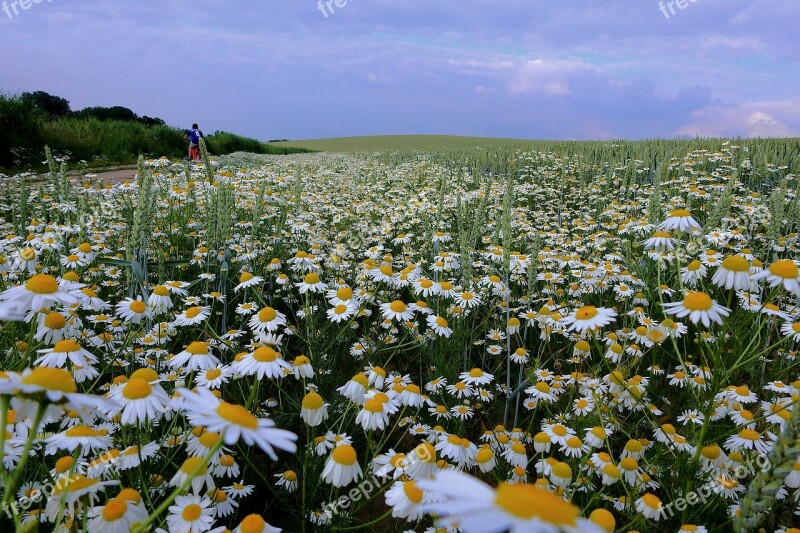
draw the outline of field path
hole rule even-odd
[[[126,169],[124,170],[117,170],[97,173],[95,178],[111,185],[115,185],[123,183],[126,181],[135,181],[136,169]]]

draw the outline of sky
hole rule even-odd
[[[186,129],[196,121],[207,134],[220,129],[267,140],[387,134],[437,134],[546,139],[632,139],[685,136],[800,136],[800,40],[797,36],[800,3],[795,0],[563,0],[331,0],[193,1],[0,0],[0,90],[9,93],[42,90],[68,99],[73,110],[89,106],[123,106]]]

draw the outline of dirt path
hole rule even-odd
[[[97,173],[93,179],[98,179],[105,183],[112,185],[122,184],[126,181],[135,181],[136,169],[126,169],[124,170],[117,170]],[[83,181],[85,179],[82,175],[74,177],[79,181]]]

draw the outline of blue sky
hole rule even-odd
[[[43,90],[69,99],[73,110],[92,105],[121,105],[185,128],[197,121],[205,131],[228,130],[264,139],[384,134],[448,134],[550,139],[590,139],[701,136],[800,136],[800,43],[795,28],[800,18],[800,2],[783,0],[674,0],[672,4],[655,0],[600,1],[480,0],[342,0],[320,10],[318,0],[267,0],[259,2],[196,0],[121,2],[86,0],[40,0],[23,9],[7,0],[0,12],[0,88],[8,92]]]

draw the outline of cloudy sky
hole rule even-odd
[[[548,139],[590,139],[701,136],[800,136],[800,41],[797,37],[800,3],[794,0],[678,0],[570,1],[506,0],[339,0],[329,8],[315,0],[266,0],[255,2],[218,0],[156,1],[39,0],[24,10],[7,0],[0,12],[0,89],[9,92],[43,90],[69,99],[73,110],[92,105],[121,105],[185,128],[196,120],[206,132],[233,131],[263,139],[282,138],[297,139],[353,135],[429,133]]]

